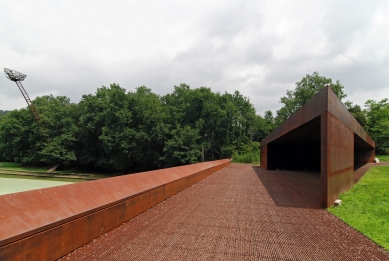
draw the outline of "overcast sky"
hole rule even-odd
[[[389,97],[389,1],[280,1],[208,0],[184,1],[161,0],[111,1],[87,0],[69,1],[49,0],[36,1],[0,0],[0,68],[9,68],[28,74],[23,85],[32,98],[45,94],[62,95],[69,97],[73,102],[79,102],[83,94],[95,93],[96,88],[118,82],[125,89],[133,91],[137,86],[145,85],[161,96],[172,92],[175,84],[186,83],[193,88],[204,86],[211,87],[214,92],[233,92],[238,89],[244,96],[248,96],[260,115],[269,109],[274,112],[282,106],[278,100],[303,77],[316,71],[323,76],[338,80],[345,86],[346,99],[362,106],[367,99],[381,100]],[[18,109],[27,106],[16,86],[3,75],[0,79],[0,110]]]

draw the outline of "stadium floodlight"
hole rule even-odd
[[[37,111],[29,96],[23,86],[21,82],[22,81],[28,76],[26,75],[11,69],[5,68],[4,69],[4,70],[6,77],[10,80],[15,82],[27,103],[29,108],[39,127],[43,132],[43,135],[46,136],[45,131],[45,130],[40,119],[39,113]]]
[[[14,70],[8,68],[4,68],[4,70],[6,77],[10,80],[15,82],[19,81],[23,81],[27,76],[27,75],[21,73]]]

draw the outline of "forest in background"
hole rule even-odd
[[[341,100],[347,96],[343,91],[343,85],[338,81],[333,83],[331,79],[320,76],[315,72],[296,83],[296,89],[287,91],[287,95],[281,98],[282,107],[274,117],[272,111],[266,111],[263,117],[257,114],[249,98],[244,96],[238,91],[223,94],[212,92],[211,88],[203,87],[192,89],[186,84],[175,86],[172,93],[162,96],[153,93],[151,89],[141,85],[133,91],[128,91],[116,84],[96,89],[96,93],[83,95],[79,104],[71,103],[69,98],[62,96],[55,97],[51,95],[38,97],[33,100],[41,119],[43,128],[39,129],[28,108],[10,111],[0,111],[0,161],[12,161],[27,165],[43,166],[61,164],[62,167],[75,167],[87,170],[115,173],[129,173],[181,165],[199,162],[203,160],[207,161],[232,157],[241,162],[259,162],[259,142],[328,83]],[[389,103],[387,98],[378,102],[369,100],[365,104],[365,110],[349,101],[343,103],[377,143],[377,151],[388,152],[389,146]]]
[[[62,96],[42,96],[32,100],[41,118],[43,129],[39,129],[28,108],[11,111],[0,119],[0,161],[13,161],[26,165],[54,165],[59,163],[65,167],[76,166],[83,169],[122,173],[128,173],[193,163],[201,161],[203,150],[205,161],[231,157],[234,152],[243,150],[247,144],[253,144],[258,152],[259,141],[272,131],[271,122],[257,115],[249,99],[238,92],[221,94],[212,92],[210,88],[203,87],[194,89],[185,84],[174,87],[173,93],[160,97],[144,85],[128,92],[117,84],[112,84],[108,87],[98,88],[95,94],[84,95],[78,104],[71,103],[69,98]]]
[[[4,110],[0,110],[0,119],[8,113],[10,111]]]

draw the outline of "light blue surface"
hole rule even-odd
[[[0,195],[15,193],[25,191],[38,189],[57,186],[71,184],[74,182],[67,182],[51,180],[30,179],[12,178],[6,178],[0,177]]]

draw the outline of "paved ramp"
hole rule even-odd
[[[62,258],[62,260],[389,260],[389,255],[381,248],[321,208],[320,195],[320,173],[283,171],[266,171],[256,166],[232,164],[185,190]]]

